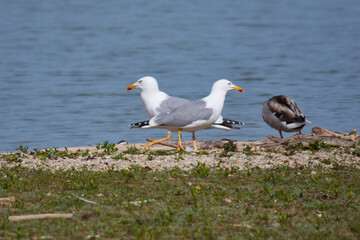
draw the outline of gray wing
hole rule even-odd
[[[190,103],[190,101],[185,99],[174,97],[169,97],[161,103],[159,107],[158,106],[157,111],[161,113],[166,112],[172,111],[173,110],[185,104]]]
[[[208,120],[211,116],[213,111],[209,108],[206,108],[206,104],[202,99],[197,101],[188,103],[177,108],[172,111],[164,113],[160,113],[159,115],[155,116],[154,121],[157,125],[178,126],[185,126],[190,124],[198,120]]]

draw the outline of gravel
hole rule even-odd
[[[254,167],[265,168],[272,168],[277,166],[302,167],[321,165],[325,168],[335,168],[341,166],[348,166],[360,169],[360,158],[358,153],[355,153],[355,148],[350,148],[336,147],[329,149],[323,149],[315,151],[305,150],[298,150],[291,153],[280,147],[276,151],[262,148],[260,143],[265,141],[257,141],[235,142],[237,147],[235,152],[229,152],[227,157],[219,157],[224,148],[213,147],[219,145],[219,143],[205,146],[206,141],[198,145],[205,147],[207,154],[197,154],[193,152],[180,154],[175,152],[171,155],[161,156],[155,155],[151,151],[158,150],[173,151],[173,148],[159,145],[150,147],[142,147],[141,144],[134,144],[130,145],[122,143],[115,146],[119,150],[109,155],[98,157],[95,153],[100,151],[94,147],[87,147],[69,148],[68,151],[89,150],[92,157],[62,158],[54,159],[39,159],[33,154],[17,153],[21,155],[18,162],[7,161],[4,157],[0,157],[0,166],[5,166],[12,167],[18,165],[30,168],[40,169],[48,169],[52,171],[61,170],[68,170],[72,169],[81,170],[85,168],[92,171],[101,171],[129,169],[134,166],[138,166],[155,171],[170,169],[177,167],[184,170],[189,170],[201,163],[209,167],[219,167],[228,168],[235,167],[241,170]],[[144,153],[137,155],[123,153],[131,146],[135,146],[140,149]],[[121,154],[123,159],[113,159]],[[190,146],[192,143],[184,143]],[[247,147],[246,151],[243,150]]]

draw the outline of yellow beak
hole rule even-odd
[[[127,91],[137,88],[137,86],[133,84],[131,86],[130,84],[127,88]]]
[[[245,92],[244,91],[241,87],[236,86],[234,87],[233,88],[233,89],[241,92]]]

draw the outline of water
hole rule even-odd
[[[194,100],[206,96],[217,79],[225,78],[244,88],[244,93],[228,92],[223,112],[223,116],[248,123],[240,130],[227,132],[218,130],[206,130],[197,132],[197,138],[218,140],[222,138],[241,140],[264,139],[266,134],[279,134],[263,122],[261,115],[261,104],[273,95],[284,94],[292,97],[313,124],[303,128],[303,133],[309,134],[315,125],[336,131],[347,132],[355,128],[360,129],[360,4],[359,0],[285,1],[142,1],[88,1],[2,0],[0,7],[0,152],[12,151],[21,144],[30,148],[67,147],[93,145],[106,140],[114,143],[124,139],[130,143],[144,142],[147,137],[160,138],[166,135],[166,130],[151,130],[129,129],[129,123],[147,119],[137,89],[127,92],[125,87],[146,75],[157,77],[161,89],[172,95]],[[184,133],[184,140],[192,139],[190,133]]]

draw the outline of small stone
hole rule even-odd
[[[305,147],[309,147],[310,146],[309,142],[301,142],[301,145]]]
[[[358,130],[354,129],[348,134],[351,135],[357,135],[357,131]]]
[[[318,210],[316,210],[316,214],[318,217],[322,217],[322,213]]]

